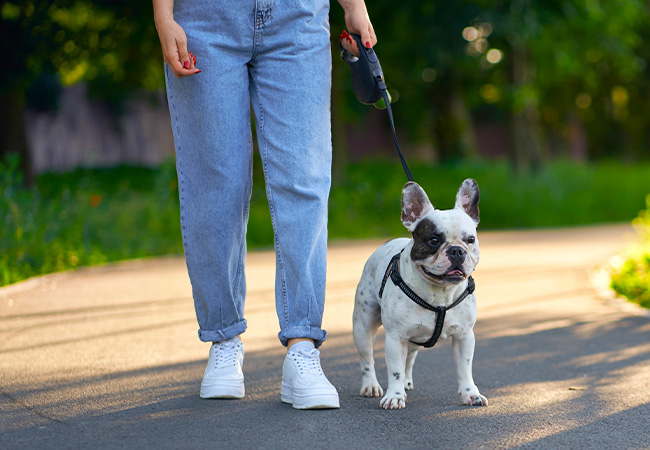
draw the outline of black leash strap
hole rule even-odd
[[[377,103],[383,97],[389,117],[392,132],[397,151],[403,167],[409,181],[415,181],[403,155],[397,139],[389,96],[380,63],[376,54],[372,48],[367,48],[363,43],[360,35],[353,33],[346,35],[344,31],[339,42],[339,46],[341,59],[350,66],[352,78],[352,87],[356,97],[362,103],[368,105]],[[354,55],[348,52],[343,45],[343,39],[355,39],[359,51],[359,55]]]
[[[388,97],[387,88],[383,80],[384,79],[378,79],[378,82],[381,94],[384,100],[388,114],[392,133],[395,145],[402,165],[407,177],[409,181],[414,181],[414,179],[404,157],[398,142],[390,101]]]
[[[436,324],[431,338],[426,343],[420,343],[412,341],[409,342],[429,348],[435,345],[442,331],[447,311],[455,307],[475,291],[475,283],[473,277],[468,277],[468,286],[461,294],[456,301],[447,307],[443,306],[439,307],[433,306],[425,301],[406,285],[399,272],[399,260],[401,256],[402,250],[392,258],[387,268],[383,278],[378,297],[382,297],[386,282],[390,278],[396,286],[398,286],[407,297],[419,305],[427,309],[436,313]]]

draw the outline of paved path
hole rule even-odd
[[[448,341],[421,353],[414,370],[415,386],[404,411],[379,410],[378,400],[358,397],[360,382],[357,354],[351,339],[351,315],[354,290],[366,258],[381,243],[377,241],[334,243],[330,246],[325,326],[331,334],[323,348],[323,366],[331,381],[340,389],[341,410],[298,412],[278,401],[283,351],[276,339],[278,328],[273,301],[274,256],[269,252],[251,253],[247,267],[250,290],[246,310],[250,330],[245,334],[247,398],[239,401],[200,400],[197,394],[209,346],[198,341],[189,284],[182,258],[167,258],[132,262],[41,277],[0,289],[0,449],[90,448],[349,449],[561,448],[626,449],[650,448],[650,319],[639,310],[620,301],[599,298],[590,280],[590,272],[624,246],[631,229],[625,225],[542,231],[481,233],[482,258],[476,273],[479,312],[474,377],[490,404],[486,409],[458,405],[452,360]],[[382,337],[376,343],[379,381],[386,384]]]

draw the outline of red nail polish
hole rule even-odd
[[[371,47],[370,42],[366,42],[366,46],[369,50]]]
[[[196,73],[196,74],[201,73],[201,70],[198,70]]]
[[[185,61],[183,64],[184,68],[189,69],[190,67],[190,63],[189,61]]]

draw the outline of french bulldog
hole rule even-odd
[[[472,365],[475,343],[473,329],[476,319],[476,299],[473,292],[474,284],[471,275],[479,260],[479,244],[476,231],[479,220],[479,190],[475,179],[466,179],[458,189],[454,209],[438,210],[433,207],[424,190],[416,182],[409,182],[403,187],[401,221],[412,235],[412,239],[398,238],[389,241],[377,249],[367,261],[356,291],[353,319],[353,338],[361,359],[362,380],[361,395],[367,397],[383,397],[379,405],[385,409],[400,409],[406,406],[406,390],[413,389],[413,366],[421,344],[435,342],[437,333],[440,339],[452,338],[452,350],[456,368],[459,396],[464,405],[487,406],[488,402],[473,382]],[[378,327],[383,324],[385,331],[385,357],[388,375],[388,386],[385,394],[377,380],[374,366],[373,345]]]

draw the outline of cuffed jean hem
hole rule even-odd
[[[199,329],[198,333],[200,341],[207,342],[217,342],[229,339],[233,337],[237,336],[241,334],[245,331],[247,327],[247,323],[245,319],[243,319],[234,325],[228,327],[222,330],[216,331],[205,330]]]
[[[302,338],[306,338],[314,340],[314,344],[317,349],[320,346],[326,338],[327,332],[319,328],[304,326],[300,327],[292,327],[282,331],[278,335],[279,338],[283,346],[288,347],[288,339]]]

